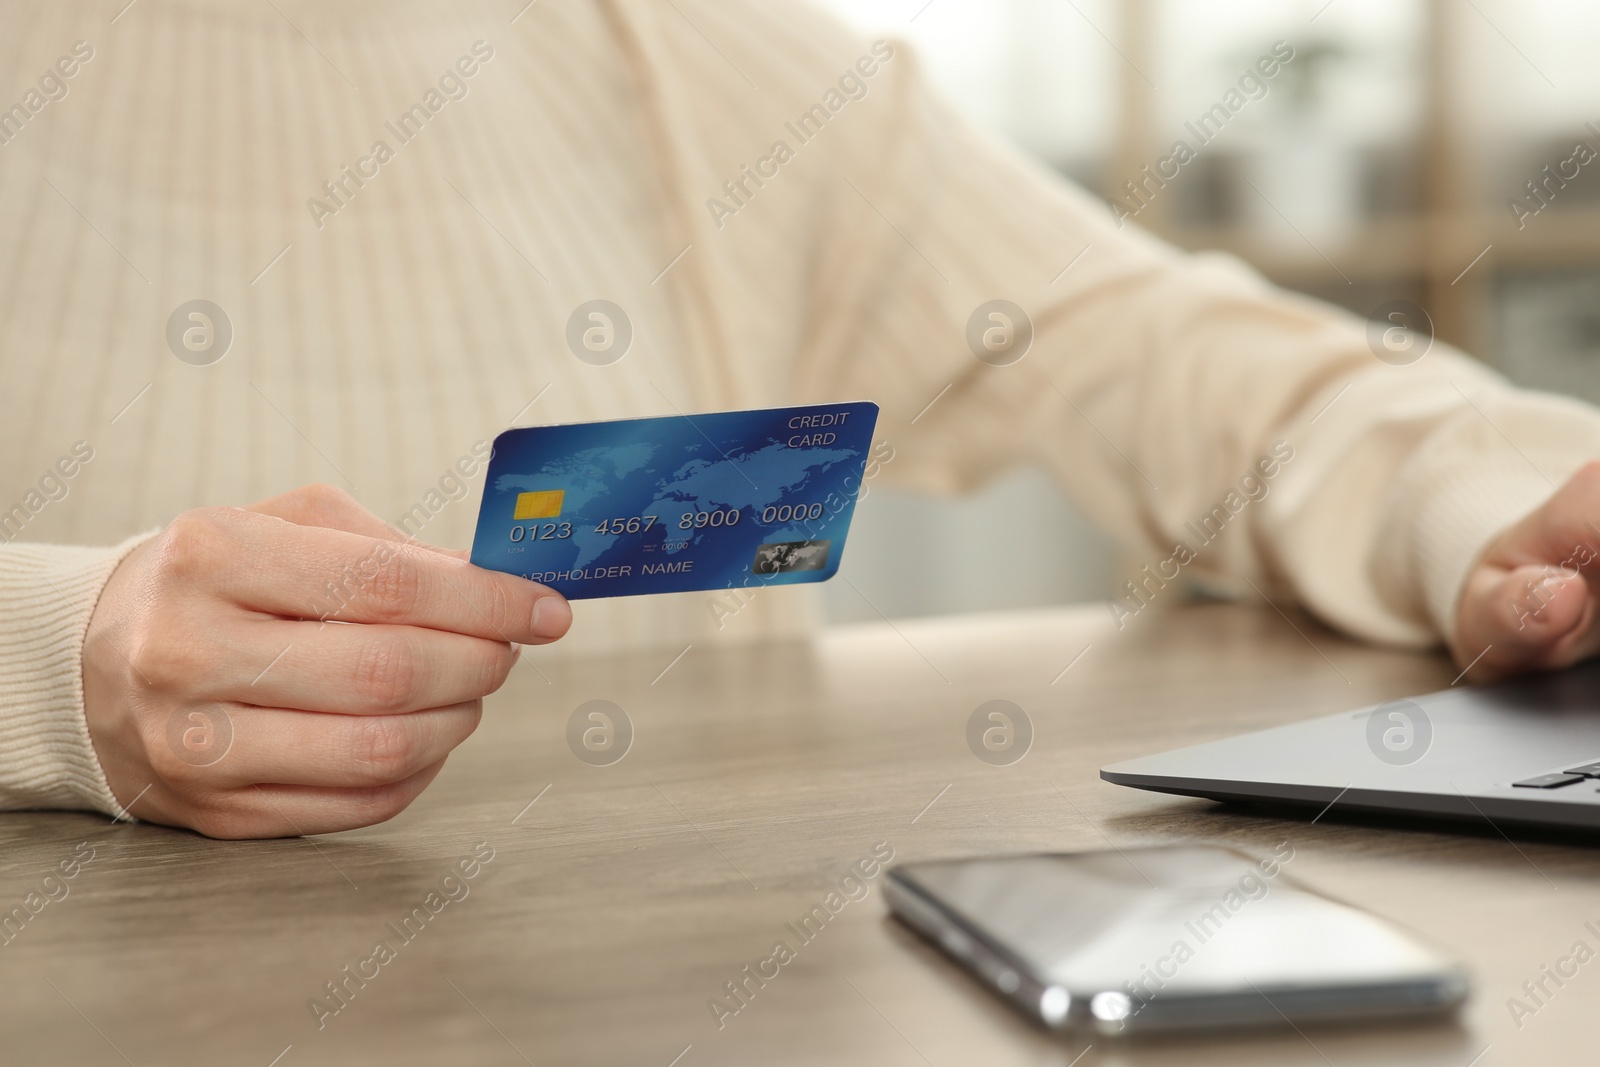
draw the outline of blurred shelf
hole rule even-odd
[[[1416,219],[1377,220],[1362,225],[1343,241],[1317,248],[1308,241],[1299,241],[1299,249],[1274,239],[1266,239],[1249,228],[1238,226],[1169,228],[1161,235],[1190,251],[1220,251],[1242,258],[1276,281],[1285,283],[1339,281],[1346,276],[1352,281],[1383,282],[1413,278],[1423,273],[1423,225]]]
[[[1493,223],[1485,227],[1495,245],[1495,253],[1503,263],[1519,266],[1570,265],[1593,265],[1600,261],[1600,208],[1586,207],[1581,209],[1554,209],[1527,220],[1525,228],[1519,230],[1507,212],[1495,214]]]
[[[1356,227],[1345,239],[1316,248],[1304,239],[1293,245],[1266,239],[1244,226],[1168,228],[1162,236],[1191,251],[1221,251],[1241,257],[1277,281],[1321,283],[1344,280],[1367,283],[1403,282],[1432,277],[1452,281],[1488,247],[1496,269],[1556,266],[1590,266],[1600,263],[1600,208],[1552,210],[1529,220],[1520,231],[1509,213],[1486,212],[1444,219],[1432,233],[1427,219],[1419,217],[1396,217],[1373,220]]]
[[[1425,21],[1415,61],[1422,102],[1419,126],[1403,143],[1368,147],[1366,203],[1376,213],[1337,238],[1265,234],[1256,219],[1217,225],[1185,224],[1182,218],[1232,218],[1242,210],[1227,160],[1213,157],[1211,183],[1184,202],[1181,197],[1163,197],[1138,219],[1156,234],[1190,251],[1220,251],[1240,257],[1278,284],[1331,299],[1364,314],[1386,298],[1403,297],[1421,302],[1435,321],[1438,336],[1475,353],[1491,356],[1504,333],[1499,295],[1510,278],[1550,271],[1577,274],[1600,266],[1600,190],[1572,191],[1520,227],[1505,203],[1487,195],[1550,154],[1549,146],[1565,143],[1563,137],[1530,134],[1530,144],[1487,146],[1479,139],[1469,100],[1486,73],[1462,59],[1461,34],[1480,14],[1456,0],[1422,0]],[[1118,0],[1120,47],[1128,61],[1117,88],[1120,114],[1115,148],[1099,182],[1103,195],[1115,200],[1124,179],[1134,180],[1163,140],[1153,118],[1157,114],[1155,86],[1130,68],[1153,69],[1158,0]]]

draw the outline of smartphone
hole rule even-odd
[[[1449,1013],[1467,998],[1470,980],[1462,966],[1389,921],[1306,889],[1282,873],[1295,851],[1286,843],[1262,861],[1231,849],[1209,846],[1171,846],[899,864],[886,875],[885,896],[893,915],[939,947],[1026,1015],[1051,1030],[1072,1028],[1108,1034]]]

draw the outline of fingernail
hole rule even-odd
[[[1550,595],[1562,589],[1567,584],[1567,578],[1563,575],[1557,574],[1543,577],[1534,587],[1534,591],[1540,595]]]
[[[522,646],[520,643],[510,642],[510,648],[514,658],[520,656],[520,652],[522,651]]]
[[[532,627],[535,633],[541,637],[552,640],[563,636],[570,627],[572,620],[571,608],[564,598],[557,596],[544,596],[537,600],[533,614]]]

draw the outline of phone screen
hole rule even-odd
[[[1307,890],[1282,873],[1294,850],[1286,844],[1260,861],[1223,847],[1184,846],[903,864],[890,871],[887,897],[893,912],[1034,1018],[1050,1027],[1075,1026],[1113,1032],[1440,1012],[1461,1003],[1469,989],[1465,972],[1433,948],[1385,920]]]

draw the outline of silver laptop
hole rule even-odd
[[[1576,669],[1477,688],[1467,685],[1103,767],[1101,777],[1111,783],[1161,792],[1239,802],[1261,802],[1354,812],[1395,813],[1506,825],[1600,829],[1600,661]]]

